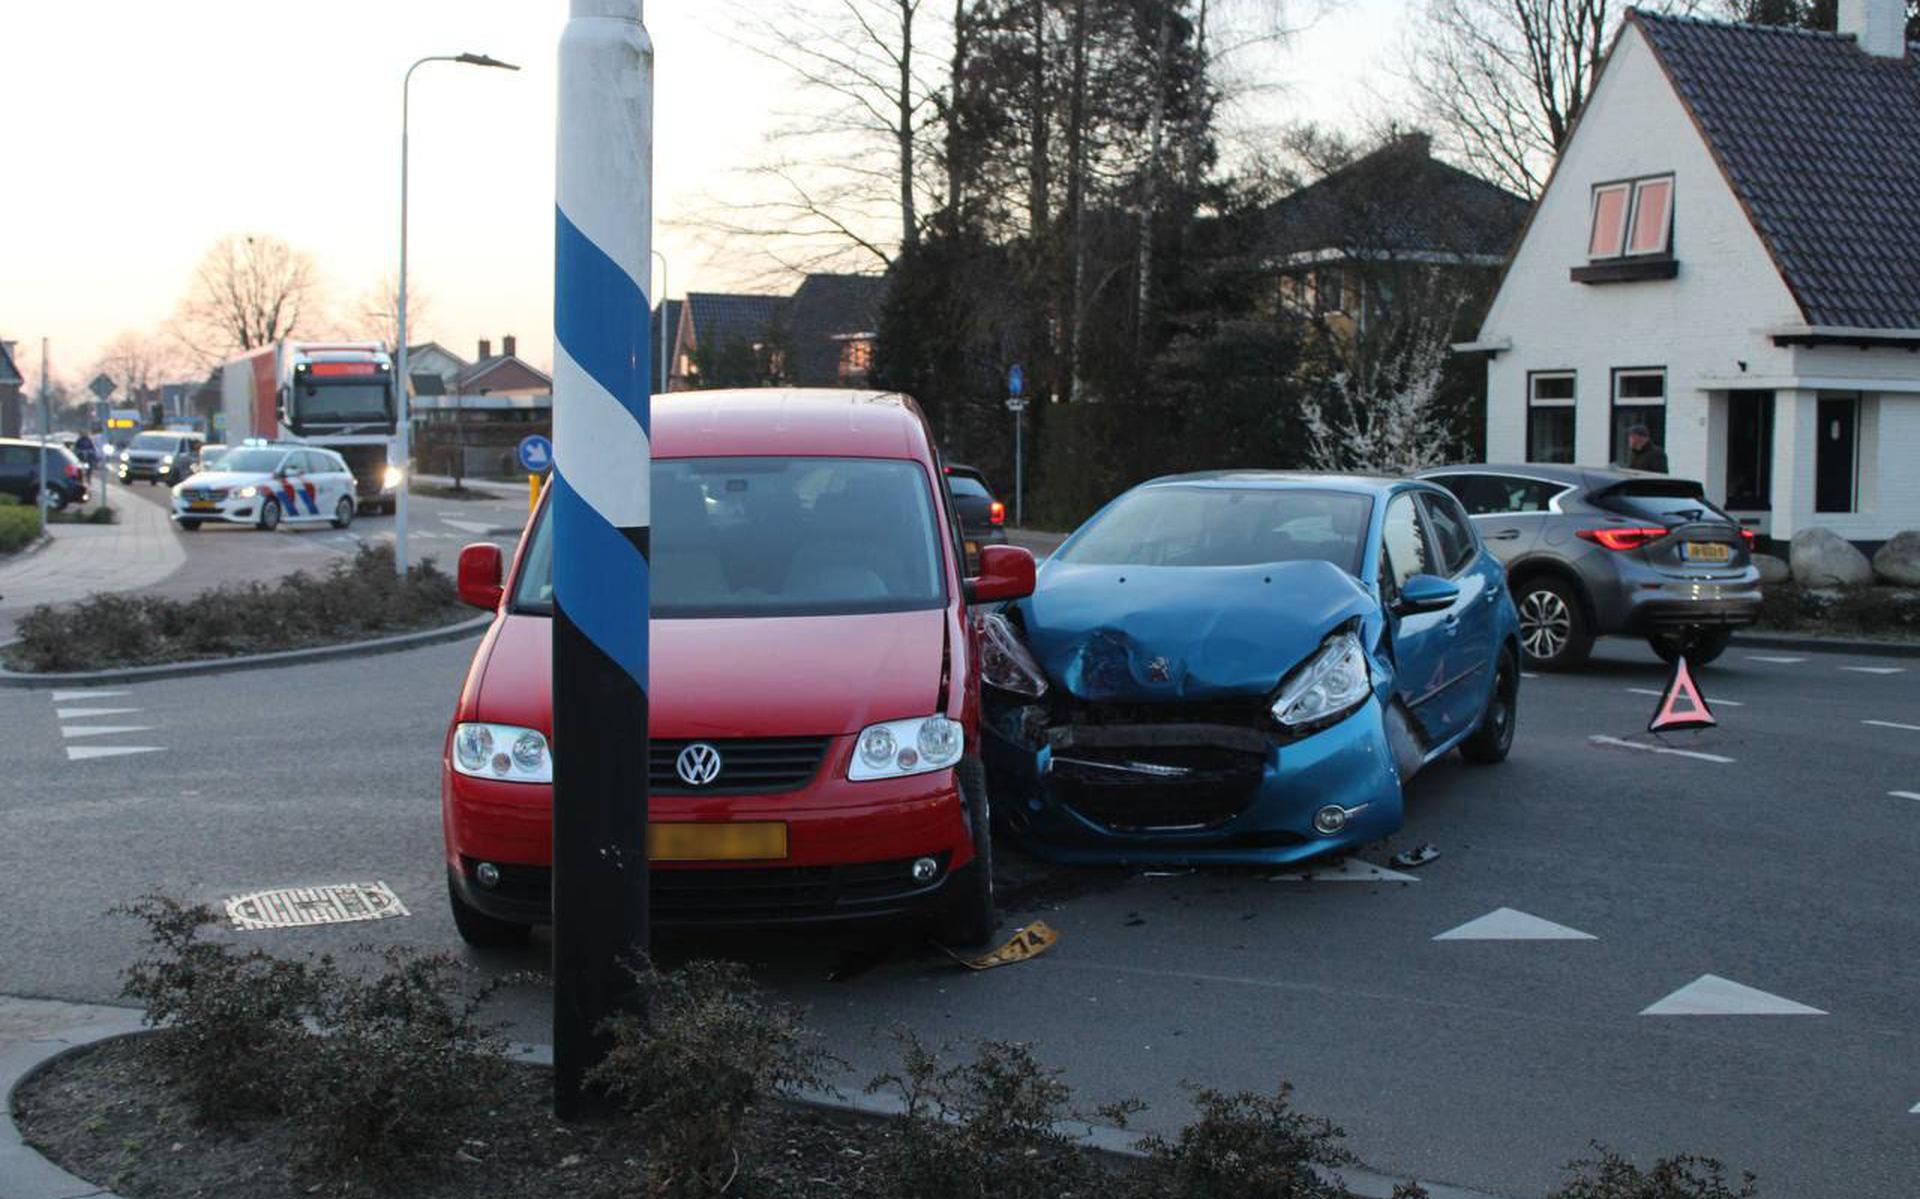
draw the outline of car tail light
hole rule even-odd
[[[81,474],[80,469],[77,465],[67,464],[64,467],[64,473],[67,478],[71,480],[78,480]]]
[[[1747,548],[1751,550],[1757,545],[1757,536],[1754,531],[1750,529],[1742,528],[1740,534]]]
[[[1606,527],[1579,530],[1577,534],[1580,538],[1596,543],[1609,550],[1624,551],[1636,549],[1667,535],[1669,530],[1663,527]]]
[[[1003,502],[995,500],[989,504],[989,523],[995,525],[1000,525],[1004,523],[1005,517],[1005,506]]]

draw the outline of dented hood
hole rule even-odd
[[[1047,564],[1034,595],[1019,604],[1030,649],[1055,684],[1085,701],[1152,702],[1265,694],[1307,657],[1334,628],[1375,608],[1373,599],[1352,576],[1327,561],[1304,561],[1243,567],[1154,567]]]

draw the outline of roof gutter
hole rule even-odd
[[[1850,346],[1863,350],[1878,348],[1901,349],[1911,352],[1920,351],[1920,329],[1877,328],[1823,325],[1793,325],[1763,330],[1776,346],[1810,348],[1828,346]]]
[[[1511,338],[1497,338],[1450,344],[1450,348],[1454,353],[1463,355],[1480,354],[1491,360],[1503,352],[1509,351],[1513,348]]]

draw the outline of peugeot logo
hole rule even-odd
[[[718,777],[722,768],[722,756],[715,747],[705,742],[695,742],[685,747],[677,756],[675,768],[679,778],[689,786],[700,787],[710,784]]]

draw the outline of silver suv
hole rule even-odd
[[[1734,628],[1754,622],[1760,601],[1759,573],[1751,561],[1752,535],[1707,500],[1700,482],[1620,468],[1528,464],[1456,466],[1422,472],[1420,476],[1446,487],[1461,500],[1486,545],[1503,561],[1519,615],[1522,643],[1531,665],[1548,671],[1574,668],[1588,657],[1595,637],[1617,633],[1643,637],[1668,662],[1684,652],[1693,666],[1705,665],[1724,652]]]

